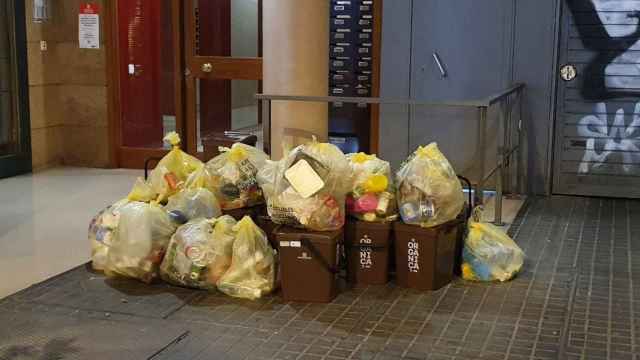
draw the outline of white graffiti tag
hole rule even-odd
[[[640,138],[640,103],[636,104],[631,124],[625,125],[625,113],[623,109],[617,110],[613,124],[609,126],[607,119],[606,103],[598,103],[595,107],[595,115],[589,115],[584,117],[579,121],[578,132],[579,136],[587,138],[585,148],[585,152],[582,161],[579,166],[578,173],[586,174],[605,165],[611,154],[616,153],[620,154],[622,161],[620,165],[625,172],[629,172],[632,168],[632,164],[640,162]]]

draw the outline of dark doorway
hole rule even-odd
[[[0,1],[0,178],[17,175],[31,171],[31,156],[30,133],[28,106],[28,88],[26,61],[26,37],[24,5],[22,1]]]

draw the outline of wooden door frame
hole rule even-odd
[[[195,156],[201,156],[205,154],[197,152],[197,128],[196,124],[197,110],[195,105],[197,101],[196,94],[196,79],[256,80],[261,81],[263,77],[262,67],[263,61],[261,57],[204,56],[196,55],[195,42],[195,31],[196,27],[193,9],[193,0],[184,0],[183,15],[185,22],[183,42],[184,46],[184,57],[186,65],[185,88],[185,124],[192,122],[193,126],[186,126],[187,149],[189,153]],[[213,68],[211,72],[202,71],[202,66],[209,62]],[[260,18],[262,1],[258,1],[259,11],[259,24],[261,24]],[[262,29],[258,28],[260,34]]]
[[[122,115],[120,73],[120,51],[118,13],[118,0],[108,1],[105,7],[105,36],[107,56],[107,87],[109,130],[109,163],[112,168],[141,168],[147,158],[164,156],[168,151],[161,149],[127,147],[122,145]],[[183,55],[182,12],[181,0],[171,0],[172,34],[172,39],[174,50],[174,74],[176,131],[185,137],[183,76],[184,72]]]

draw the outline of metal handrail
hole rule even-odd
[[[491,106],[511,95],[517,92],[524,90],[526,84],[522,83],[516,83],[511,87],[503,91],[489,96],[489,97],[485,98],[484,102],[485,106]]]
[[[413,99],[398,99],[374,97],[356,97],[334,96],[316,96],[294,95],[260,94],[255,94],[255,99],[260,100],[283,101],[323,102],[337,102],[367,104],[391,104],[402,105],[425,106],[440,106],[463,107],[489,107],[516,92],[523,90],[526,85],[522,83],[518,83],[507,89],[489,96],[483,99],[469,100],[428,101]]]
[[[510,172],[511,157],[517,152],[518,159],[517,180],[517,191],[523,191],[524,170],[523,163],[523,141],[524,141],[522,124],[523,108],[523,96],[526,85],[522,83],[517,83],[508,88],[479,100],[441,101],[437,102],[412,99],[399,99],[360,97],[276,95],[266,94],[256,94],[255,98],[262,102],[263,132],[265,149],[270,148],[271,120],[271,101],[313,102],[332,103],[338,102],[345,103],[370,104],[392,104],[409,106],[410,110],[413,106],[444,106],[473,108],[477,110],[477,121],[482,132],[480,139],[479,148],[486,148],[486,136],[485,132],[490,108],[494,105],[499,103],[503,105],[499,114],[499,124],[503,131],[503,143],[497,148],[497,164],[490,171],[486,172],[484,155],[480,164],[480,171],[481,175],[476,188],[477,197],[483,202],[484,185],[491,177],[496,176],[496,194],[494,223],[502,226],[502,200],[505,184],[511,181]],[[512,124],[511,114],[512,96],[516,96],[519,107],[519,118],[516,125]],[[516,145],[512,144],[512,133],[515,128],[518,138]]]

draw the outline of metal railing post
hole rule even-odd
[[[488,106],[478,107],[478,123],[480,134],[479,142],[478,147],[479,147],[480,163],[480,179],[477,186],[477,192],[476,196],[480,204],[484,204],[484,183],[486,167],[485,165],[486,159],[486,126],[488,110]]]
[[[517,164],[517,190],[519,194],[525,194],[526,190],[524,184],[525,183],[524,178],[524,166],[525,168],[524,159],[524,148],[525,144],[524,133],[525,128],[524,121],[524,95],[525,89],[523,88],[518,92],[519,102],[519,120],[517,125],[518,137]]]
[[[267,154],[271,155],[271,100],[267,99],[262,99],[262,110],[263,132],[263,149]]]
[[[508,152],[507,145],[507,132],[508,130],[506,113],[508,105],[505,101],[501,101],[501,113],[498,117],[498,132],[501,128],[503,131],[503,140],[498,144],[496,157],[498,162],[496,177],[496,191],[494,205],[495,214],[494,215],[494,224],[497,226],[503,226],[502,217],[502,210],[503,190],[505,175],[505,160]]]
[[[511,165],[512,139],[512,128],[511,124],[512,100],[511,95],[505,99],[503,120],[504,130],[503,136],[504,136],[502,153],[503,153],[502,159],[504,164],[503,171],[503,176],[502,180],[504,193],[509,194],[511,191]]]

